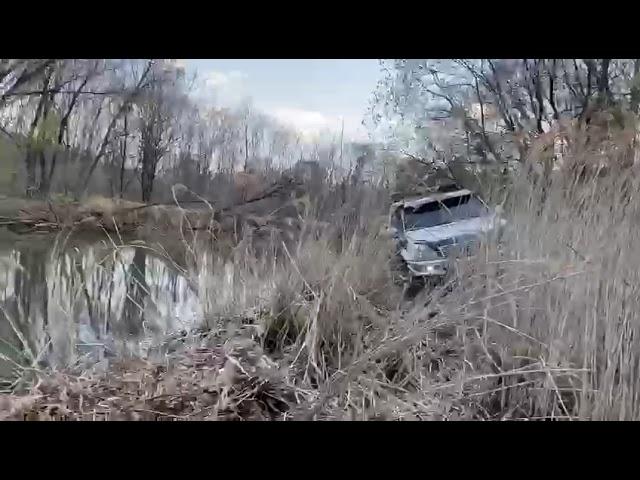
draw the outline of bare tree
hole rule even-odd
[[[139,113],[140,149],[139,159],[141,171],[142,202],[150,201],[158,166],[161,161],[174,145],[178,137],[177,121],[180,113],[181,105],[181,99],[175,87],[174,80],[166,77],[163,72],[154,71],[151,76],[151,82],[149,87],[136,103]]]
[[[394,125],[390,138],[401,145],[402,129],[412,132],[414,153],[424,156],[434,154],[433,148],[442,150],[443,145],[433,141],[432,133],[445,123],[449,133],[445,141],[451,145],[456,145],[455,154],[470,159],[477,154],[481,159],[501,162],[511,159],[522,159],[526,154],[526,142],[519,141],[523,136],[543,134],[564,117],[585,122],[594,108],[612,108],[637,110],[640,96],[633,82],[637,71],[635,60],[609,59],[521,59],[453,59],[449,60],[397,60],[383,63],[383,69],[386,73],[372,104],[371,113],[374,128],[380,129],[389,125]],[[498,121],[489,129],[486,116],[489,110],[496,112]],[[518,148],[505,148],[511,142]],[[598,102],[591,101],[597,96]]]
[[[48,172],[45,168],[44,150],[41,154],[41,178],[39,186],[40,193],[44,195],[48,195],[51,185],[52,179],[56,169],[58,156],[61,150],[68,154],[70,146],[68,142],[65,145],[65,140],[69,126],[71,116],[78,105],[78,100],[90,81],[95,77],[101,73],[100,68],[101,60],[89,61],[91,62],[79,61],[74,62],[79,71],[72,71],[72,75],[77,87],[71,90],[71,94],[62,96],[70,98],[62,99],[59,106],[61,113],[57,129],[57,133],[50,160]]]
[[[250,103],[236,109],[207,107],[188,101],[189,87],[177,69],[171,70],[172,62],[159,59],[133,60],[50,59],[34,60],[0,59],[0,133],[15,144],[24,168],[27,193],[45,195],[62,190],[77,196],[100,192],[123,197],[129,192],[129,184],[137,179],[140,183],[141,197],[146,201],[150,200],[157,176],[166,176],[167,181],[179,179],[196,184],[205,191],[215,187],[214,177],[230,183],[235,171],[255,169],[258,174],[267,174],[278,168],[286,168],[315,154],[319,161],[334,163],[338,152],[335,145],[328,149],[319,145],[314,153],[298,133],[250,107]]]
[[[89,182],[98,164],[105,154],[107,150],[108,145],[111,140],[111,135],[115,127],[117,122],[128,108],[130,104],[136,100],[148,86],[148,79],[152,69],[155,64],[154,60],[148,60],[135,85],[132,89],[124,93],[123,97],[115,113],[112,117],[104,134],[98,150],[89,167],[86,175],[84,181],[83,193],[86,194],[89,186]]]

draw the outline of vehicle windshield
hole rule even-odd
[[[404,209],[405,225],[405,230],[414,230],[442,225],[462,220],[479,217],[488,214],[487,207],[477,198],[470,195],[463,196],[446,199],[440,202],[435,202],[427,203],[418,207],[408,207]]]

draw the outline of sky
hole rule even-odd
[[[245,99],[250,98],[254,107],[303,132],[311,135],[325,129],[340,132],[343,118],[345,140],[365,140],[368,134],[361,123],[380,75],[379,60],[371,59],[276,59],[272,60],[262,59],[199,59],[195,60],[183,60],[188,74],[197,73],[197,93],[220,106],[236,106]]]

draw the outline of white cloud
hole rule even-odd
[[[209,71],[204,76],[204,81],[206,86],[214,88],[222,88],[232,86],[237,86],[242,83],[247,79],[247,75],[245,73],[238,71],[231,71],[227,73],[216,71]]]
[[[317,111],[294,108],[282,107],[271,109],[268,113],[281,123],[293,127],[301,132],[306,139],[311,140],[316,138],[327,132],[337,134],[341,131],[343,119],[345,140],[364,139],[365,133],[360,124],[360,120],[358,116],[342,116],[330,115]]]
[[[293,108],[284,108],[275,108],[270,114],[280,122],[286,125],[294,127],[307,134],[318,133],[322,130],[327,128],[334,127],[332,120],[320,112]]]
[[[352,112],[344,115],[331,114],[311,109],[297,108],[275,104],[265,104],[258,99],[256,107],[279,122],[298,130],[306,140],[313,141],[326,134],[339,135],[344,120],[344,141],[366,139],[366,133],[361,124],[362,117]],[[250,94],[247,83],[248,77],[246,73],[236,70],[227,71],[209,70],[200,74],[193,95],[198,102],[215,105],[219,107],[238,107],[248,99]]]
[[[210,70],[203,73],[198,80],[198,84],[193,94],[197,98],[202,101],[228,107],[235,106],[244,101],[248,96],[246,81],[248,77],[245,73],[238,71],[223,72]]]

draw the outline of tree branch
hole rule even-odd
[[[107,145],[109,141],[111,132],[115,126],[116,122],[128,106],[140,92],[144,85],[144,83],[154,64],[154,61],[149,61],[134,89],[124,100],[120,106],[117,113],[113,117],[108,127],[96,156],[91,164],[84,183],[83,194],[86,194],[89,184],[90,179],[93,174],[98,163],[105,153]]]

